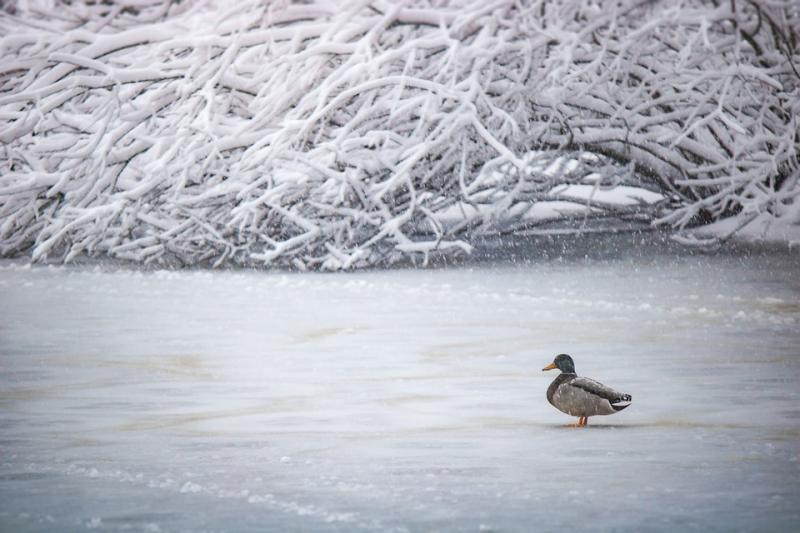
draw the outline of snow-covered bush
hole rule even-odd
[[[800,9],[794,0],[659,1],[540,0],[284,2],[244,0],[236,2],[130,0],[121,2],[23,0],[0,7],[0,254],[31,253],[34,260],[69,260],[81,254],[169,264],[270,265],[335,269],[386,263],[409,257],[461,253],[476,236],[519,233],[552,226],[554,218],[585,225],[596,219],[668,225],[686,240],[692,226],[735,216],[734,231],[762,213],[799,223]]]

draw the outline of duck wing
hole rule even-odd
[[[592,396],[603,400],[607,400],[611,407],[615,411],[619,411],[627,407],[632,401],[631,395],[617,391],[601,383],[586,377],[576,377],[568,382],[568,386],[577,388]]]

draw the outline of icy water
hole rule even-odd
[[[173,271],[140,272],[106,267],[32,268],[0,261],[0,529],[4,531],[446,531],[618,530],[623,531],[800,531],[800,271],[797,254],[674,256],[652,253],[647,258],[543,260],[522,266],[473,264],[454,268],[333,274]],[[574,355],[578,372],[633,395],[633,406],[617,415],[591,418],[587,429],[563,427],[574,420],[554,410],[544,398],[554,373],[540,370],[562,351]]]

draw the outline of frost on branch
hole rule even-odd
[[[710,221],[733,218],[732,232],[761,215],[799,224],[800,11],[792,0],[648,2],[595,2],[579,0],[440,2],[238,2],[230,9],[222,2],[134,0],[103,3],[32,0],[5,5],[0,20],[0,255],[30,252],[34,260],[69,260],[79,255],[108,256],[146,263],[291,266],[303,269],[341,269],[464,252],[477,237],[551,230],[555,221],[580,228],[592,224],[663,224],[688,239],[692,228]]]

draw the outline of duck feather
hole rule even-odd
[[[601,383],[589,378],[580,377],[573,373],[562,373],[556,378],[548,389],[547,396],[548,401],[558,409],[565,413],[578,417],[612,414],[627,407],[631,401],[631,396],[617,391]]]

